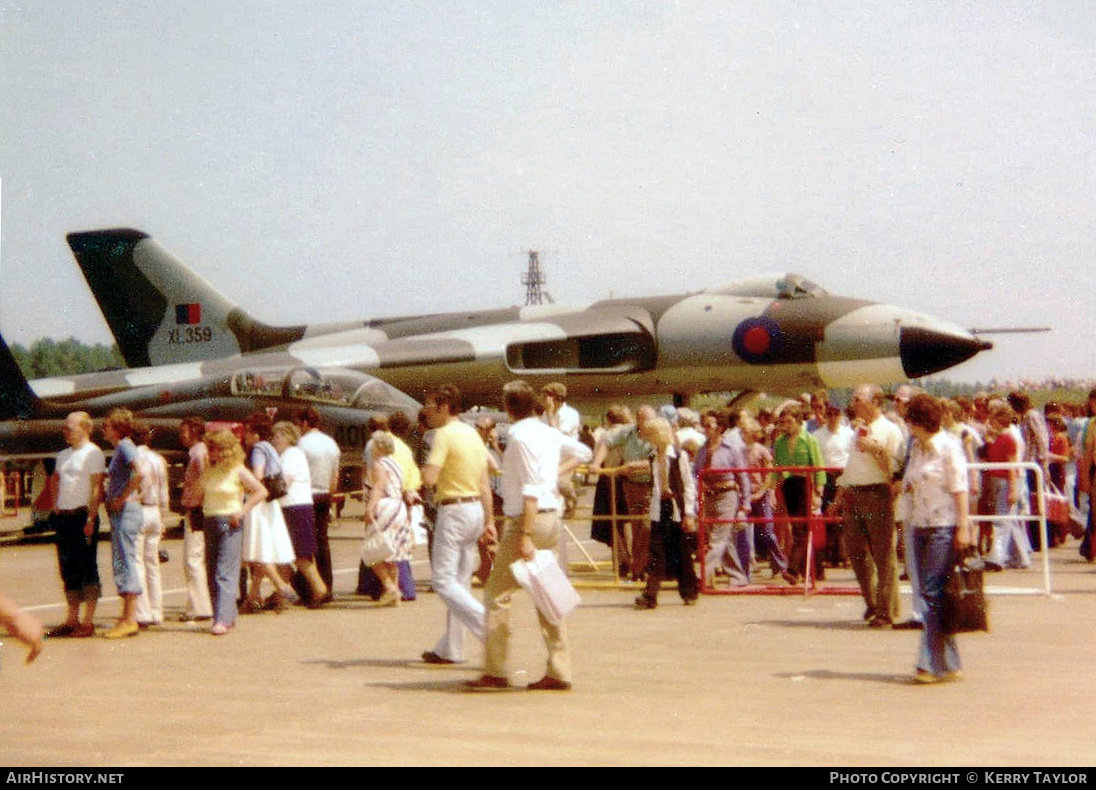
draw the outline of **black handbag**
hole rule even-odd
[[[266,473],[261,482],[267,490],[267,498],[269,502],[286,496],[288,490],[277,455],[269,445],[260,445],[255,446],[265,457],[265,469]]]
[[[983,585],[983,576],[984,562],[978,557],[969,555],[961,558],[952,569],[944,587],[941,616],[943,630],[947,634],[988,631],[987,605]]]
[[[284,478],[280,472],[276,474],[270,475],[263,478],[262,482],[267,491],[269,501],[276,500],[286,496],[288,490]]]

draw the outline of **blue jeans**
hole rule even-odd
[[[955,638],[942,632],[941,609],[944,588],[948,577],[958,558],[954,543],[956,527],[913,528],[913,541],[920,589],[925,605],[925,616],[917,665],[917,669],[926,671],[938,676],[961,670],[961,666]]]
[[[237,602],[243,541],[243,527],[229,528],[229,516],[213,516],[205,515],[203,529],[205,538],[207,579],[212,605],[214,622],[229,626],[234,626],[238,615]]]
[[[986,561],[1005,568],[1025,568],[1030,565],[1032,549],[1024,522],[1017,519],[1007,519],[992,522],[993,538],[991,549]],[[1018,515],[1020,503],[1010,506],[1008,502],[1008,479],[988,476],[987,480],[994,503],[994,513],[998,515]]]
[[[110,513],[112,552],[112,563],[114,579],[119,594],[141,595],[142,590],[138,560],[137,539],[144,521],[142,507],[137,502],[126,502],[121,511]]]

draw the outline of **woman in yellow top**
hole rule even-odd
[[[240,442],[231,431],[223,429],[206,435],[204,440],[209,452],[209,463],[202,475],[204,528],[209,587],[213,606],[214,622],[210,632],[214,635],[225,635],[235,624],[238,614],[236,601],[240,573],[244,518],[253,507],[267,498],[267,489],[244,465],[244,453]]]

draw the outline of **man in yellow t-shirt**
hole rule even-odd
[[[460,394],[456,387],[449,385],[431,393],[425,398],[423,411],[429,426],[435,431],[430,453],[422,470],[423,484],[434,489],[434,500],[437,508],[431,562],[433,588],[448,607],[446,630],[433,649],[422,654],[425,663],[452,664],[464,661],[464,628],[468,629],[482,642],[485,638],[485,612],[483,604],[471,594],[471,579],[478,565],[477,543],[483,535],[494,541],[492,501],[488,478],[486,447],[474,428],[459,420]]]

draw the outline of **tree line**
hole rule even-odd
[[[88,345],[71,337],[66,340],[59,341],[49,338],[44,338],[34,341],[29,349],[17,343],[11,346],[11,351],[27,379],[33,379],[95,372],[126,367],[124,360],[116,344],[109,346],[102,344]]]

